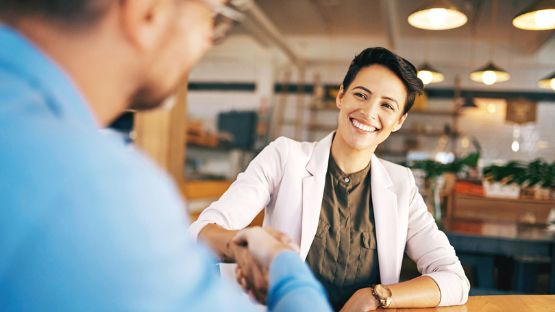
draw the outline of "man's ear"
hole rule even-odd
[[[336,105],[338,109],[341,109],[342,103],[342,99],[344,95],[344,89],[343,85],[340,85],[339,91],[336,97]]]
[[[408,113],[406,113],[402,115],[396,123],[396,125],[394,127],[393,132],[395,132],[399,130],[402,126],[407,117],[408,117]]]
[[[168,27],[172,21],[170,13],[174,10],[172,4],[176,1],[164,0],[121,0],[119,5],[120,11],[120,24],[124,34],[132,46],[142,51],[148,51],[156,48],[167,34]]]

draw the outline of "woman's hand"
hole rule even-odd
[[[341,312],[355,312],[370,311],[375,310],[379,307],[379,303],[374,296],[371,288],[362,288],[355,292],[349,299],[345,304],[341,310]]]
[[[289,237],[283,233],[270,228],[252,227],[239,231],[230,244],[230,250],[232,250],[237,265],[236,274],[237,280],[244,290],[261,303],[265,303],[268,289],[268,273],[271,263],[276,255],[283,251],[290,250],[298,250]]]

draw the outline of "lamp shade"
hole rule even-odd
[[[427,30],[443,30],[456,28],[465,24],[468,20],[466,15],[455,6],[451,1],[445,0],[436,0],[430,2],[425,6],[415,11],[409,15],[408,20],[409,24],[414,27]]]
[[[538,85],[542,88],[551,89],[555,90],[555,71],[548,76],[545,77],[538,82]]]
[[[431,83],[435,83],[440,82],[444,80],[444,77],[442,73],[441,73],[437,70],[427,63],[424,63],[418,68],[417,73],[417,77],[422,80],[422,82],[426,85]]]
[[[510,79],[510,74],[504,70],[498,67],[491,62],[486,65],[474,71],[470,74],[470,79],[476,82],[483,83],[487,85],[492,85],[496,83],[507,81]]]
[[[555,0],[542,0],[535,2],[521,12],[514,18],[512,22],[515,27],[526,30],[546,30],[555,29]]]

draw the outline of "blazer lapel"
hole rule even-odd
[[[334,132],[327,136],[316,144],[306,168],[309,175],[302,180],[302,223],[300,249],[300,253],[301,259],[305,260],[317,230],[323,195],[325,184],[325,179],[330,150]]]
[[[393,185],[390,176],[381,162],[374,154],[371,163],[371,180],[372,196],[376,233],[381,283],[385,284],[389,284],[398,282],[401,262],[397,251],[399,247],[398,226],[397,222],[398,218],[397,201],[397,196],[392,188]]]

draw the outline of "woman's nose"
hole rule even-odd
[[[375,101],[369,101],[369,103],[362,108],[362,110],[369,118],[373,119],[377,119],[378,113],[379,103],[378,103]]]

